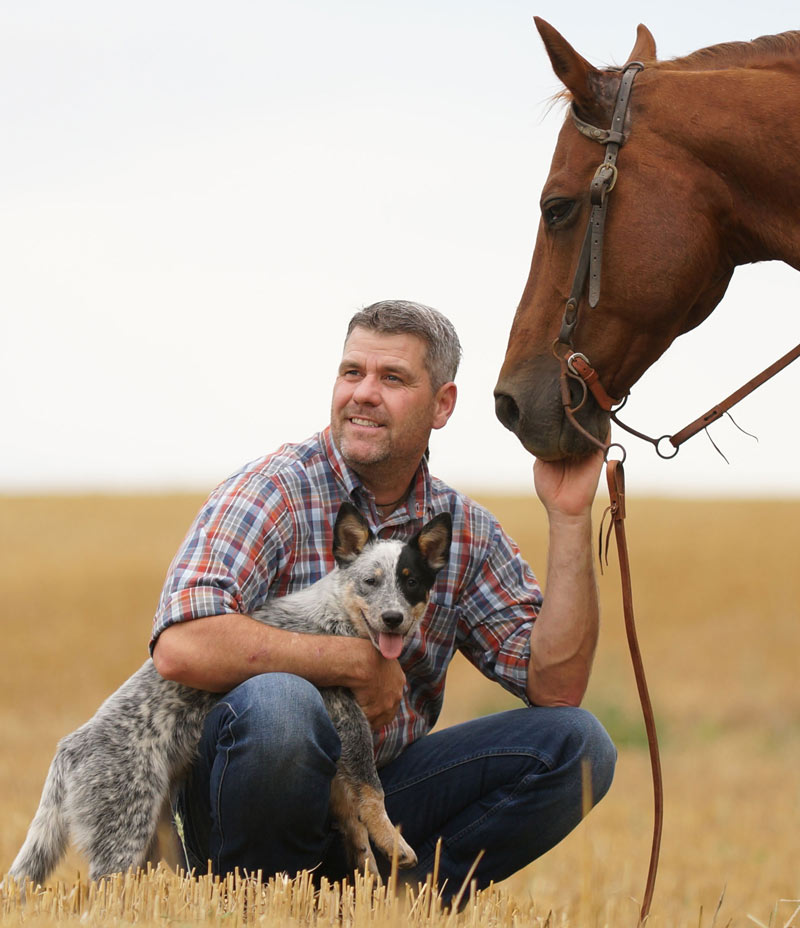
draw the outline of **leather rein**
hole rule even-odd
[[[624,522],[626,514],[624,470],[625,448],[618,443],[598,440],[579,423],[575,415],[587,400],[589,392],[615,423],[630,433],[652,444],[662,458],[674,458],[683,443],[719,418],[750,393],[800,356],[800,344],[736,391],[674,434],[653,438],[622,423],[616,414],[624,405],[628,394],[619,401],[609,395],[587,356],[573,348],[573,334],[579,320],[579,309],[588,284],[587,305],[592,310],[599,302],[604,231],[609,196],[618,179],[617,156],[626,139],[625,125],[634,79],[645,65],[634,60],[624,66],[609,129],[601,129],[585,122],[579,117],[573,103],[571,113],[576,128],[586,137],[605,146],[605,156],[590,184],[591,211],[570,292],[562,318],[561,329],[551,349],[561,365],[560,388],[564,412],[571,425],[589,441],[603,450],[606,463],[611,515],[619,557],[625,627],[648,740],[654,792],[654,826],[648,874],[640,912],[640,925],[644,922],[650,910],[658,865],[663,825],[663,785],[656,727],[635,627],[630,568]],[[572,405],[570,380],[581,384],[582,397],[576,405]],[[614,460],[609,457],[612,448],[620,449],[622,460]],[[602,530],[601,526],[601,563],[602,567]]]

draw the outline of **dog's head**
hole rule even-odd
[[[391,659],[399,656],[405,639],[422,617],[437,573],[447,563],[452,537],[452,520],[449,513],[437,515],[406,543],[395,540],[377,540],[363,517],[354,506],[346,502],[341,505],[335,524],[333,551],[336,562],[343,574],[346,607],[354,625],[364,637],[368,637],[385,658]]]

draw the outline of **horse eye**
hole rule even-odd
[[[553,227],[563,224],[568,219],[572,212],[575,204],[573,200],[562,198],[555,198],[544,203],[541,208],[544,219],[548,226]]]

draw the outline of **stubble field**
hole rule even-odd
[[[668,926],[800,926],[800,501],[670,501],[632,499],[629,504],[628,528],[639,634],[661,738],[666,800],[661,866],[649,924]],[[202,499],[188,496],[0,498],[0,568],[3,624],[0,729],[0,874],[9,866],[26,832],[57,740],[80,724],[144,659],[151,620],[166,567]],[[6,890],[0,891],[0,924],[44,924],[80,918],[91,923],[180,923],[365,924],[636,925],[651,840],[652,804],[649,763],[623,627],[614,550],[610,566],[599,580],[603,612],[602,637],[586,705],[605,723],[619,747],[618,773],[610,794],[573,835],[544,858],[471,904],[456,918],[440,913],[425,894],[381,901],[362,886],[351,895],[314,896],[305,884],[272,884],[270,902],[258,902],[260,887],[245,886],[219,903],[224,887],[182,883],[165,871],[131,886],[107,887],[103,903],[78,878],[86,866],[72,851],[52,879],[55,890],[24,910]],[[514,701],[458,659],[449,674],[443,725],[511,706]],[[534,498],[480,497],[501,519],[543,577],[546,557],[545,524]]]

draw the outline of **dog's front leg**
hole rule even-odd
[[[375,767],[372,737],[366,717],[350,691],[337,688],[323,691],[323,697],[330,716],[340,738],[342,750],[332,791],[333,814],[339,819],[346,837],[353,842],[353,852],[361,868],[363,861],[359,859],[364,831],[380,851],[390,860],[397,851],[399,867],[406,869],[416,866],[416,854],[389,819],[385,809],[383,789]],[[337,802],[341,805],[346,821],[338,815]],[[352,824],[354,817],[358,822],[358,827]]]
[[[359,799],[347,777],[338,769],[331,786],[331,812],[338,823],[345,842],[350,866],[362,873],[366,870],[379,877],[377,863],[370,842],[369,833],[359,814]]]

